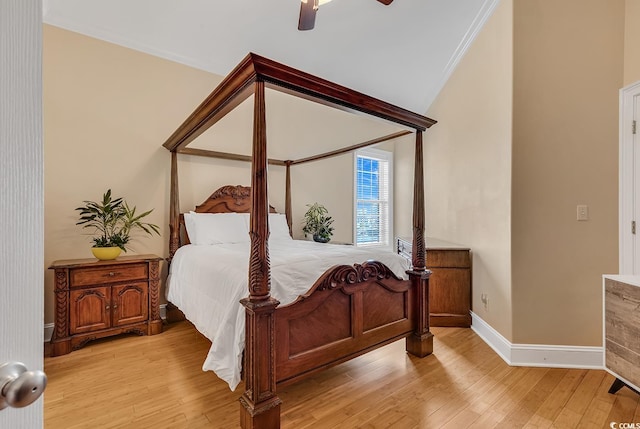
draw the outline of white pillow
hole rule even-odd
[[[197,235],[196,230],[194,216],[191,215],[195,213],[193,212],[188,212],[190,213],[185,213],[183,214],[186,231],[189,238],[189,241],[193,244],[195,239]]]
[[[290,236],[289,229],[287,222],[286,215],[282,214],[274,213],[269,213],[269,223],[270,235],[269,240],[292,240],[292,237]]]
[[[292,240],[286,218],[286,214],[274,213],[269,213],[269,229],[270,233],[269,240]],[[250,229],[250,215],[247,213],[239,214],[244,217],[246,224],[247,231],[251,230]]]
[[[191,244],[204,245],[230,243],[246,243],[250,242],[248,231],[248,224],[245,220],[246,214],[230,213],[199,213],[191,212],[185,214],[185,224]]]

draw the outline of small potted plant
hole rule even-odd
[[[109,260],[117,258],[121,251],[127,251],[127,245],[131,239],[131,232],[141,231],[149,235],[160,234],[158,225],[142,222],[143,218],[150,214],[152,210],[137,214],[136,207],[130,207],[123,198],[112,198],[110,188],[103,196],[102,201],[98,202],[90,201],[84,201],[84,206],[75,209],[80,212],[80,218],[76,225],[83,225],[83,228],[92,228],[98,235],[92,238],[93,243],[92,252],[97,259],[104,260]]]
[[[334,228],[331,226],[334,220],[328,214],[328,210],[323,205],[316,203],[312,205],[307,205],[308,209],[304,216],[303,232],[305,233],[305,237],[310,233],[313,237],[314,241],[324,243],[329,242],[333,233]]]

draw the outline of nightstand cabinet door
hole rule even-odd
[[[120,285],[112,287],[112,304],[113,326],[119,326],[146,321],[148,317],[148,296],[146,283],[141,282],[130,284]]]
[[[76,334],[110,328],[111,324],[111,288],[107,287],[98,287],[95,288],[72,290],[70,294],[70,334]]]
[[[434,326],[446,326],[444,319],[453,319],[455,314],[463,321],[460,325],[466,327],[470,321],[470,312],[471,292],[470,288],[471,280],[471,276],[470,269],[466,268],[434,267],[428,267],[433,272],[429,279],[430,291],[430,312],[434,314],[439,314],[442,320],[438,320]]]

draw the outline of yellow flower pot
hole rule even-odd
[[[111,260],[115,259],[119,256],[121,252],[121,248],[117,247],[92,247],[91,250],[93,254],[97,259],[102,260]]]

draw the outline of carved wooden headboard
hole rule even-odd
[[[215,191],[201,204],[196,206],[194,211],[198,213],[249,213],[251,206],[251,188],[246,186],[238,185],[225,185]],[[184,223],[184,215],[180,213],[180,246],[191,243],[190,242]],[[270,213],[277,213],[274,207],[270,205],[269,208]]]
[[[246,186],[238,185],[226,185],[218,189],[209,196],[204,202],[195,208],[195,212],[202,213],[249,213],[251,206],[251,188]],[[274,206],[270,206],[270,213],[276,213]]]

